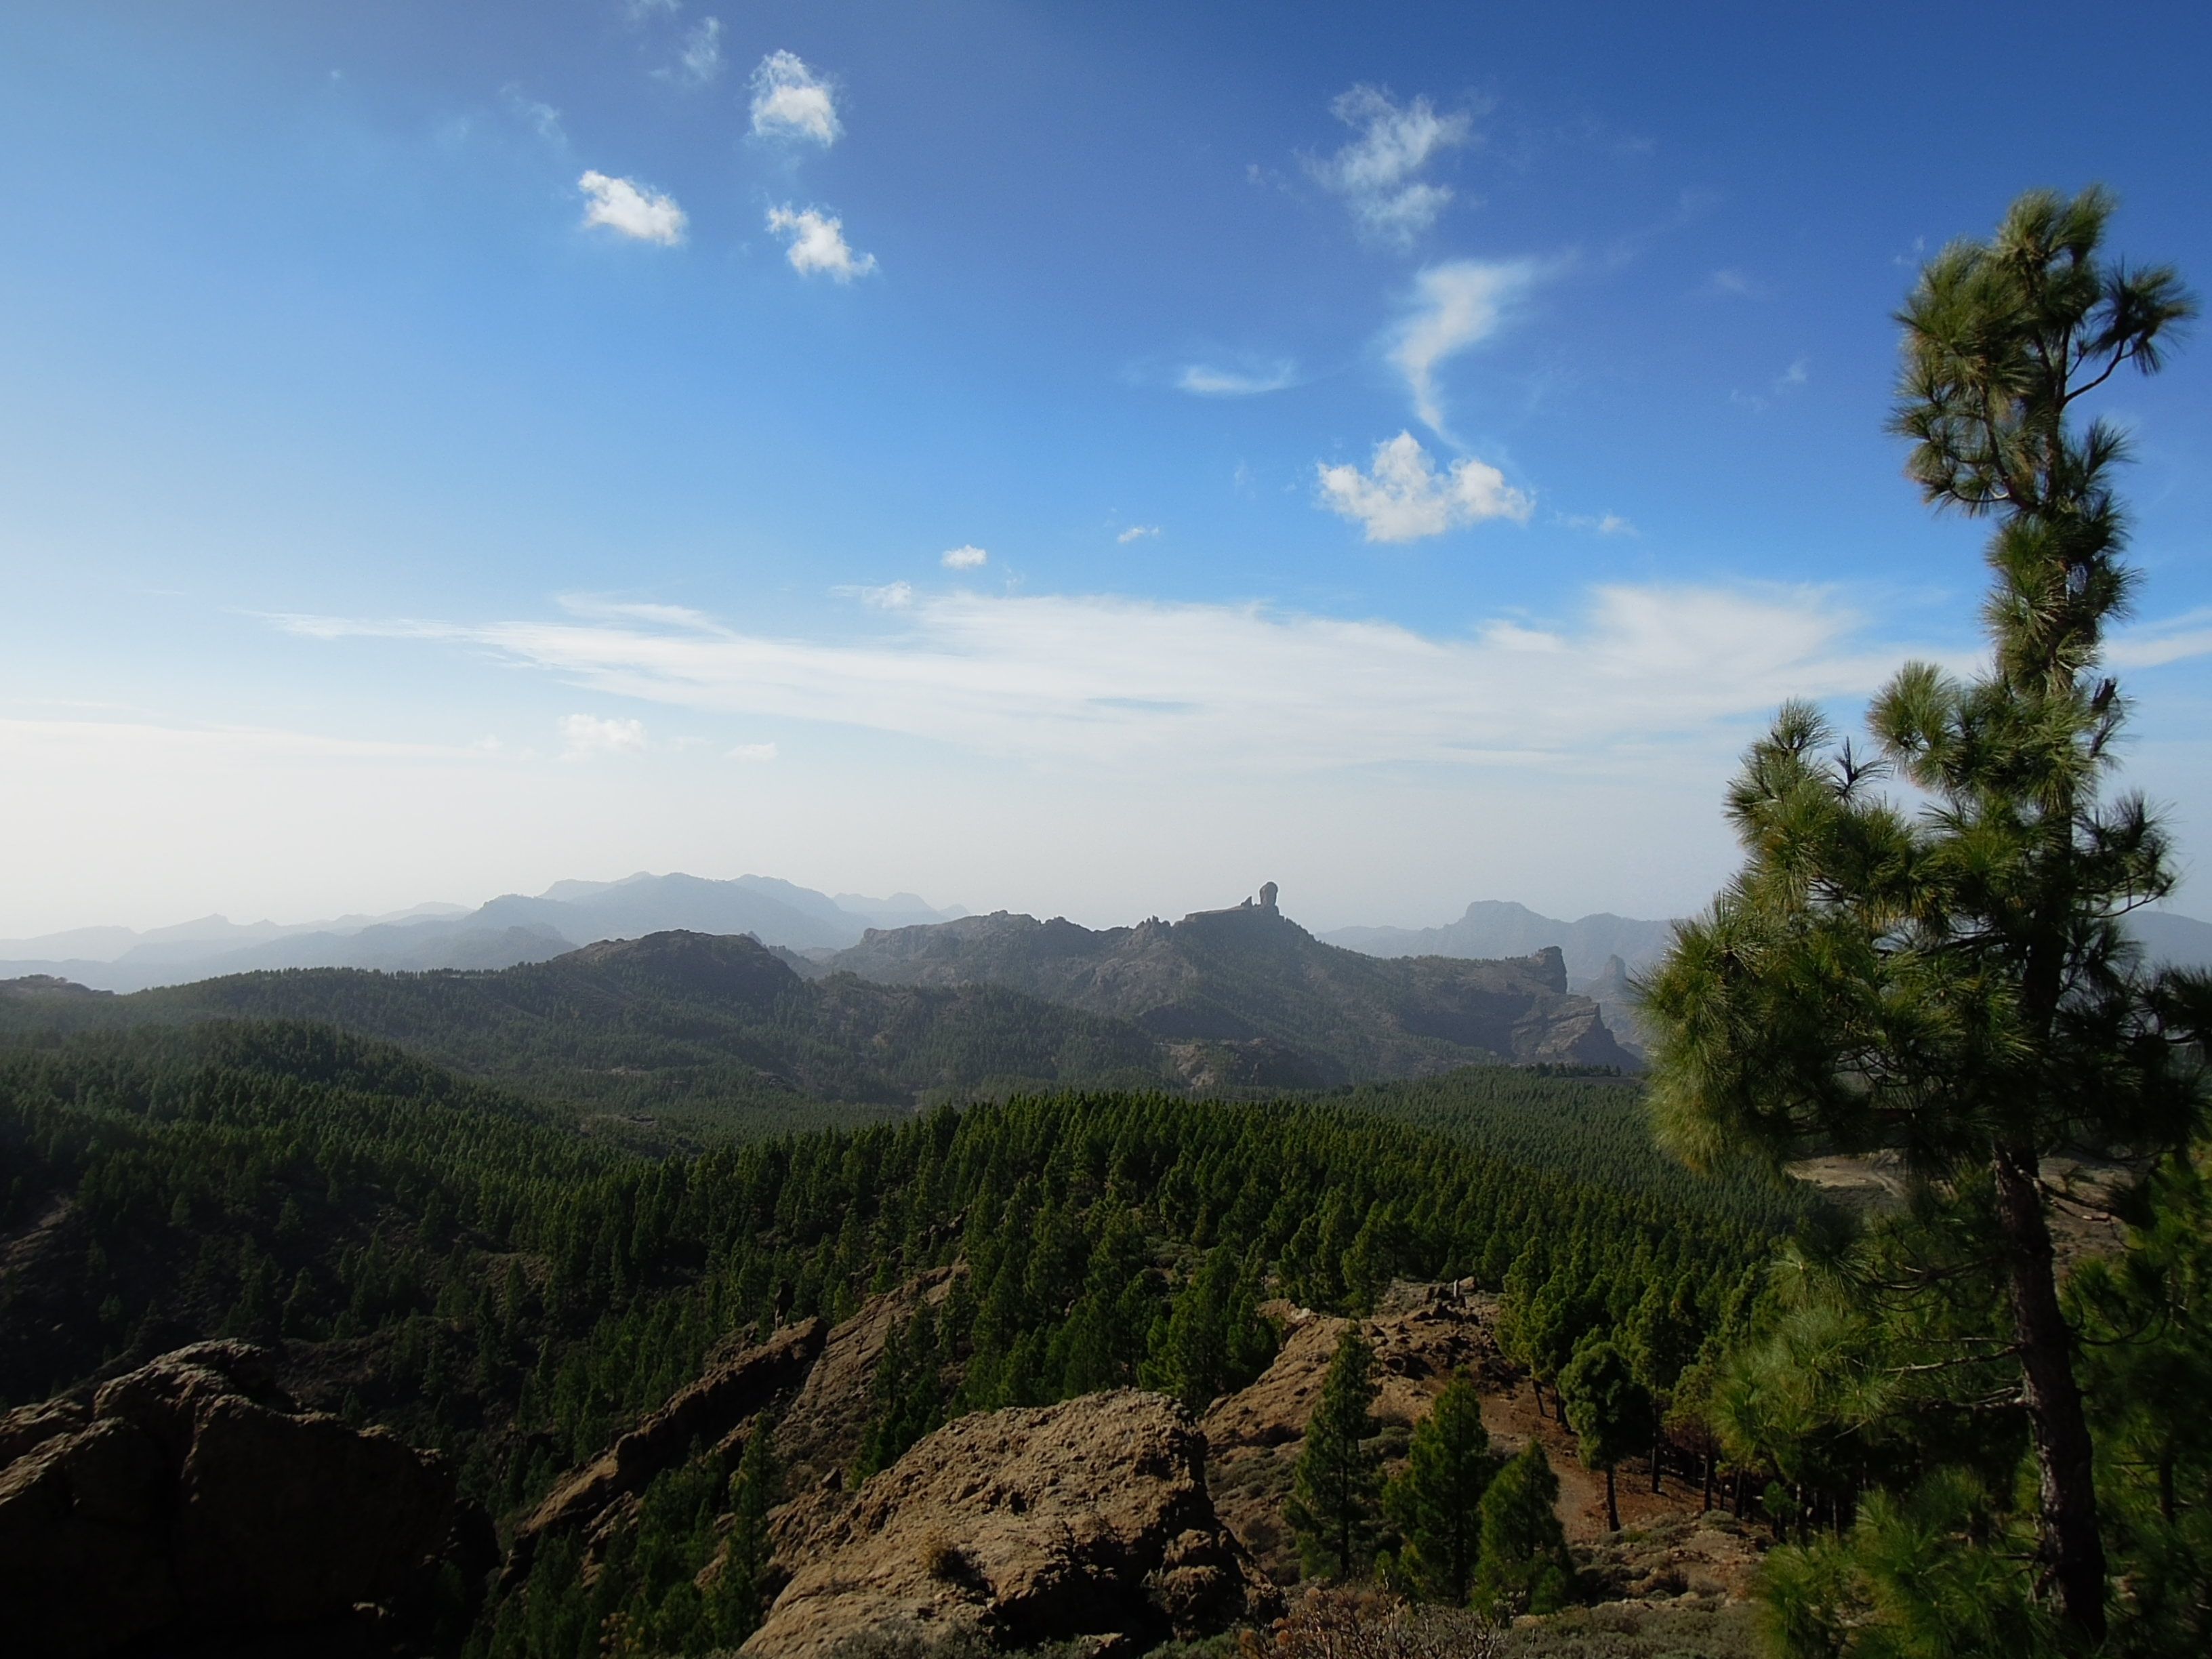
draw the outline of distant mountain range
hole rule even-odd
[[[1393,957],[1429,955],[1481,959],[1526,955],[1550,945],[1560,949],[1571,980],[1589,979],[1601,974],[1607,957],[1619,957],[1632,973],[1657,957],[1671,940],[1672,921],[1641,920],[1599,912],[1571,922],[1547,917],[1515,902],[1481,901],[1470,903],[1462,918],[1440,927],[1416,929],[1393,927],[1348,927],[1319,935],[1324,942],[1376,957]]]
[[[1319,935],[1326,943],[1382,957],[1432,955],[1485,959],[1523,955],[1549,945],[1559,947],[1575,988],[1609,976],[1607,959],[1617,957],[1628,974],[1635,974],[1656,961],[1671,942],[1673,923],[1596,913],[1571,922],[1545,916],[1516,902],[1485,901],[1470,903],[1460,920],[1430,928],[1348,927]],[[2188,968],[2212,968],[2212,924],[2167,911],[2147,909],[2135,913],[2127,924],[2153,961]]]
[[[1417,1075],[1492,1057],[1527,1062],[1632,1066],[1592,1001],[1571,994],[1560,951],[1550,946],[1510,960],[1456,961],[1433,956],[1394,962],[1324,944],[1281,914],[1271,887],[1239,907],[1103,931],[1003,912],[928,926],[871,931],[858,945],[823,958],[817,971],[908,985],[993,984],[1133,1023],[1166,1042],[1224,1045],[1245,1055],[1255,1075],[1322,1084]]]
[[[817,976],[832,964],[870,978],[954,971],[979,982],[1016,984],[1045,995],[1043,968],[1018,965],[1026,951],[1042,962],[1073,937],[1115,940],[1139,930],[1112,929],[1096,934],[1067,922],[973,916],[957,906],[939,910],[909,892],[883,898],[821,892],[774,878],[750,874],[728,881],[641,872],[616,882],[562,880],[536,896],[506,895],[474,909],[434,902],[380,915],[349,915],[322,922],[234,924],[218,915],[148,932],[97,927],[0,943],[0,980],[44,975],[118,994],[267,969],[348,967],[395,971],[495,969],[557,958],[584,945],[670,931],[752,935],[804,975]],[[1668,946],[1673,923],[1601,913],[1564,921],[1511,902],[1479,901],[1447,925],[1427,928],[1348,927],[1322,934],[1316,943],[1371,957],[1509,961],[1557,947],[1571,990],[1598,1000],[1613,1034],[1634,1042],[1626,987],[1607,965],[1615,957],[1628,975],[1647,968]],[[2142,911],[2130,924],[2154,960],[2212,969],[2212,925],[2166,911]],[[1114,960],[1095,988],[1060,999],[1099,1012],[1124,1012],[1107,986],[1142,971],[1101,945]],[[965,918],[975,926],[919,943],[878,944],[876,934],[907,933]],[[1028,945],[1011,943],[1022,927],[1048,930]]]
[[[828,895],[773,878],[749,875],[726,881],[642,872],[617,882],[562,881],[536,896],[506,895],[477,908],[430,903],[383,915],[355,915],[304,924],[234,924],[218,915],[144,933],[100,927],[0,943],[0,978],[46,974],[106,991],[129,992],[232,974],[295,967],[356,967],[390,971],[496,968],[551,959],[586,944],[678,929],[714,934],[750,933],[769,946],[834,951],[856,943],[868,929],[941,921],[967,914],[958,907],[939,911],[910,893],[878,899],[852,894]]]
[[[253,972],[116,995],[46,975],[0,980],[0,1033],[141,1026],[228,1018],[314,1020],[395,1042],[449,1066],[587,1109],[654,1115],[672,1110],[804,1118],[808,1102],[892,1108],[975,1090],[1133,1087],[1206,1093],[1269,1092],[1429,1075],[1498,1060],[1631,1067],[1594,1001],[1571,994],[1557,948],[1513,961],[1384,960],[1324,945],[1280,913],[1268,901],[1107,931],[1005,913],[866,933],[859,944],[821,960],[747,936],[666,930],[494,970],[385,974],[344,967]],[[487,906],[495,926],[532,927],[543,906],[602,906],[619,886]],[[702,899],[663,878],[653,902]]]

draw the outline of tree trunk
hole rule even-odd
[[[1620,1527],[1618,1508],[1614,1465],[1608,1464],[1605,1471],[1607,1522],[1609,1530],[1618,1532]]]
[[[1704,1473],[1702,1512],[1710,1512],[1713,1507],[1715,1477],[1715,1455],[1710,1449],[1705,1454]]]
[[[1651,1491],[1656,1496],[1662,1492],[1662,1457],[1663,1433],[1655,1426],[1650,1455]]]
[[[2056,1583],[2068,1623],[2092,1643],[2106,1636],[2106,1557],[2100,1531],[2093,1474],[2093,1449],[2073,1364],[2072,1334],[2058,1300],[2053,1248],[2037,1182],[2038,1168],[2033,1150],[2015,1143],[1997,1146],[1992,1161],[2015,1332],[2022,1369],[2022,1401],[2030,1420],[2039,1468],[2039,1550],[2043,1569]]]
[[[1540,1420],[1545,1417],[1542,1382],[1532,1374],[1531,1378],[1536,1412]]]

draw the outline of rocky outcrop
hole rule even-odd
[[[753,1659],[825,1659],[860,1638],[917,1645],[975,1638],[1011,1648],[1081,1638],[1140,1652],[1171,1637],[1188,1638],[1273,1613],[1277,1596],[1216,1516],[1205,1484],[1205,1440],[1176,1403],[1151,1393],[1119,1389],[1046,1407],[975,1414],[939,1428],[852,1493],[817,1493],[778,1516],[777,1559],[792,1575],[743,1651]]]
[[[435,1454],[416,1450],[385,1431],[357,1431],[336,1416],[295,1411],[274,1386],[273,1356],[250,1343],[208,1342],[178,1350],[104,1386],[89,1404],[63,1401],[14,1413],[0,1423],[0,1451],[15,1454],[0,1473],[0,1594],[12,1650],[51,1659],[99,1655],[156,1632],[246,1632],[349,1616],[359,1604],[402,1604],[420,1589],[434,1556],[448,1547],[458,1521],[451,1478]]]
[[[1200,1425],[1209,1445],[1209,1483],[1219,1517],[1267,1571],[1287,1583],[1298,1575],[1295,1540],[1283,1515],[1297,1459],[1346,1320],[1277,1302],[1266,1310],[1285,1331],[1285,1341],[1266,1371],[1246,1388],[1215,1401]],[[1487,1396],[1510,1384],[1511,1369],[1498,1350],[1492,1333],[1496,1301],[1463,1284],[1396,1286],[1376,1314],[1359,1322],[1374,1351],[1375,1416],[1382,1425],[1411,1425],[1426,1415],[1436,1396],[1455,1373],[1468,1371]]]
[[[830,1333],[799,1392],[780,1419],[774,1449],[792,1491],[812,1486],[825,1478],[834,1479],[858,1455],[873,1401],[871,1384],[891,1332],[903,1327],[922,1305],[941,1306],[957,1278],[968,1271],[964,1264],[928,1270],[897,1287],[870,1297],[855,1314],[837,1324]]]
[[[744,1428],[751,1419],[800,1384],[823,1351],[827,1328],[819,1317],[810,1317],[742,1352],[686,1387],[592,1462],[559,1483],[516,1533],[502,1577],[509,1584],[526,1577],[538,1545],[547,1535],[591,1528],[608,1511],[639,1496],[656,1474],[688,1461],[696,1445],[727,1462],[741,1444]]]

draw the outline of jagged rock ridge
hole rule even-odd
[[[1383,959],[1323,944],[1283,915],[1268,890],[1264,902],[1104,931],[1000,911],[931,926],[870,931],[860,944],[829,959],[828,967],[890,985],[992,984],[1137,1024],[1172,1046],[1183,1069],[1208,1063],[1234,1076],[1238,1061],[1208,1051],[1242,1046],[1255,1082],[1321,1084],[1421,1075],[1486,1059],[1631,1066],[1594,1001],[1569,994],[1562,953],[1554,946],[1513,961],[1474,961],[1431,956]]]

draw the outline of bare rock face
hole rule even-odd
[[[776,1556],[793,1574],[743,1650],[753,1659],[823,1659],[857,1639],[909,1639],[925,1645],[967,1635],[1012,1648],[1080,1637],[1139,1652],[1171,1636],[1187,1639],[1273,1613],[1278,1598],[1214,1514],[1204,1477],[1205,1440],[1176,1404],[1158,1395],[1121,1389],[1047,1407],[974,1414],[938,1429],[852,1494],[817,1494],[780,1516]]]
[[[274,1388],[271,1355],[250,1343],[208,1341],[174,1352],[102,1387],[88,1409],[62,1401],[12,1413],[0,1425],[0,1445],[18,1453],[0,1473],[0,1601],[21,1651],[64,1659],[98,1655],[152,1632],[246,1631],[348,1615],[358,1605],[404,1600],[457,1523],[452,1482],[441,1461],[381,1431],[357,1431],[335,1416],[293,1411]]]
[[[929,1270],[898,1286],[871,1297],[854,1314],[831,1328],[805,1382],[778,1425],[775,1449],[792,1489],[811,1485],[843,1469],[859,1452],[872,1405],[871,1385],[888,1340],[924,1305],[940,1307],[965,1264]]]
[[[612,1507],[642,1492],[655,1474],[686,1462],[695,1443],[702,1443],[726,1461],[740,1448],[742,1426],[805,1378],[823,1350],[827,1328],[817,1316],[776,1332],[764,1344],[744,1350],[685,1388],[592,1462],[559,1483],[517,1531],[502,1580],[511,1583],[526,1576],[540,1540],[550,1534],[584,1528]]]

